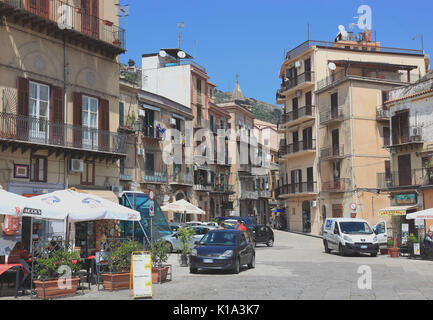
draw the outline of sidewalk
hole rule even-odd
[[[323,239],[323,237],[319,235],[315,235],[310,233],[305,233],[297,231],[285,229],[274,229],[273,227],[273,230],[275,230],[291,233],[302,235],[313,237],[321,239]]]

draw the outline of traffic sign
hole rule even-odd
[[[154,216],[154,201],[152,200],[150,200],[149,205],[149,216],[152,217]]]
[[[150,190],[148,194],[150,200],[153,201],[155,196],[153,190]]]

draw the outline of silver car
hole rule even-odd
[[[207,226],[192,226],[191,228],[195,230],[195,234],[190,241],[189,246],[191,249],[195,247],[195,242],[200,241],[203,236],[210,230],[215,229],[215,227]],[[181,249],[181,244],[178,238],[177,233],[178,232],[174,232],[173,234],[165,236],[163,238],[170,246],[171,252],[180,251]]]

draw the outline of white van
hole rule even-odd
[[[366,221],[361,219],[345,218],[327,218],[323,228],[323,241],[326,253],[330,253],[333,250],[338,250],[339,254],[343,256],[352,253],[370,253],[373,257],[377,256],[379,249],[378,237]]]

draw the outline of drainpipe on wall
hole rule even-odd
[[[64,80],[63,78],[64,84],[64,123],[67,124],[67,77],[67,73],[66,50],[66,40],[64,35],[63,39],[64,67]],[[64,188],[65,190],[69,188],[68,173],[68,158],[65,152],[64,157]],[[66,131],[65,134],[64,139],[68,138],[66,137],[67,132]]]
[[[352,180],[354,191],[354,201],[358,206],[358,194],[356,186],[355,176],[354,172],[355,168],[354,163],[354,157],[355,153],[354,146],[354,129],[353,108],[353,99],[352,80],[350,80],[349,88],[350,92],[350,102],[349,100],[350,106],[350,113],[351,133],[351,171]]]

